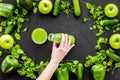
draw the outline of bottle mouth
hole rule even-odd
[[[51,41],[52,41],[53,37],[52,39],[53,35],[53,33],[50,33],[48,36],[48,40]]]

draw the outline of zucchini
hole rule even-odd
[[[107,20],[102,20],[100,21],[100,25],[103,26],[114,25],[118,23],[120,21],[117,19],[105,19]]]
[[[80,2],[79,0],[72,0],[74,13],[75,16],[78,17],[81,15]]]
[[[59,14],[60,6],[60,4],[61,0],[55,0],[54,5],[53,11],[53,15],[56,16]]]

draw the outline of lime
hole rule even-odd
[[[33,30],[31,37],[34,43],[38,44],[42,44],[46,42],[47,38],[47,32],[42,28],[37,28]]]

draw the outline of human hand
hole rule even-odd
[[[52,51],[51,60],[54,61],[54,62],[59,64],[60,62],[68,53],[75,45],[73,45],[75,44],[71,45],[71,39],[70,37],[69,39],[67,34],[62,34],[62,39],[60,44],[57,48],[57,44],[54,42],[53,41],[53,46]]]

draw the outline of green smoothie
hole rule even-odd
[[[31,37],[34,43],[38,44],[42,44],[46,42],[47,38],[47,32],[42,28],[37,28],[33,30]]]

